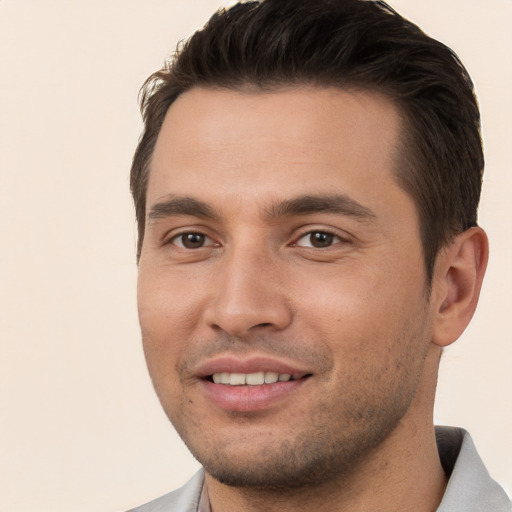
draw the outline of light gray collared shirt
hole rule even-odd
[[[445,471],[449,476],[447,488],[437,512],[512,512],[512,504],[509,498],[500,485],[491,478],[480,457],[468,432],[462,429],[451,427],[436,427],[436,436],[441,460]]]
[[[471,437],[465,430],[452,427],[436,427],[436,434],[439,452],[443,467],[449,478],[445,494],[436,512],[512,512],[512,503],[505,492],[490,476],[477,452]],[[211,512],[207,489],[204,483],[204,471],[200,470],[187,484],[179,489],[127,512]]]

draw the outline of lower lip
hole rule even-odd
[[[203,380],[204,389],[208,398],[217,406],[223,409],[233,411],[246,412],[263,410],[268,408],[297,391],[304,383],[307,379],[302,377],[302,379],[255,386],[233,386],[220,384],[216,384],[207,380]]]

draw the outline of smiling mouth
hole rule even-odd
[[[201,378],[203,384],[202,388],[207,398],[215,408],[226,411],[234,411],[248,413],[253,413],[274,408],[280,404],[284,406],[306,383],[313,374],[298,370],[284,364],[268,364],[262,360],[249,363],[227,361],[214,362]]]
[[[259,386],[267,384],[274,384],[278,382],[287,382],[302,379],[310,376],[310,374],[294,375],[285,373],[269,372],[259,371],[261,372],[247,373],[229,373],[227,372],[215,373],[207,377],[207,380],[216,384],[220,384],[230,386]]]

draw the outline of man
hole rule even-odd
[[[455,55],[381,2],[361,0],[265,0],[240,4],[216,15],[182,47],[168,67],[149,78],[142,99],[145,128],[134,158],[131,180],[139,228],[139,314],[147,365],[162,406],[185,443],[204,468],[185,487],[134,510],[140,511],[401,511],[511,511],[511,503],[502,489],[489,477],[466,431],[433,427],[432,411],[441,350],[459,337],[474,314],[487,261],[488,241],[476,218],[483,168],[478,109],[469,76]]]

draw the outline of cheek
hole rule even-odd
[[[150,375],[160,397],[159,388],[165,383],[165,388],[173,388],[177,385],[178,367],[183,353],[187,346],[187,341],[190,337],[190,329],[197,325],[197,320],[194,316],[194,309],[190,307],[190,293],[180,293],[179,283],[170,282],[165,276],[156,272],[146,272],[143,267],[139,272],[137,296],[139,318],[144,352]]]
[[[182,278],[178,275],[169,276],[169,272],[163,270],[139,268],[137,294],[138,312],[143,336],[149,336],[156,342],[182,340],[185,333],[190,331],[197,323],[197,305],[201,288],[198,284]]]
[[[318,276],[313,280],[306,280],[301,283],[317,283],[317,285],[304,285],[299,293],[297,289],[296,294],[301,297],[301,302],[296,309],[301,324],[320,334],[317,338],[323,339],[330,344],[329,349],[336,352],[340,351],[353,358],[360,358],[361,354],[368,353],[372,358],[385,357],[391,345],[404,336],[411,318],[420,313],[425,303],[423,278],[420,271],[414,275],[400,272],[387,271],[381,266],[372,266],[359,267],[355,264],[345,268],[334,268],[328,275]]]

